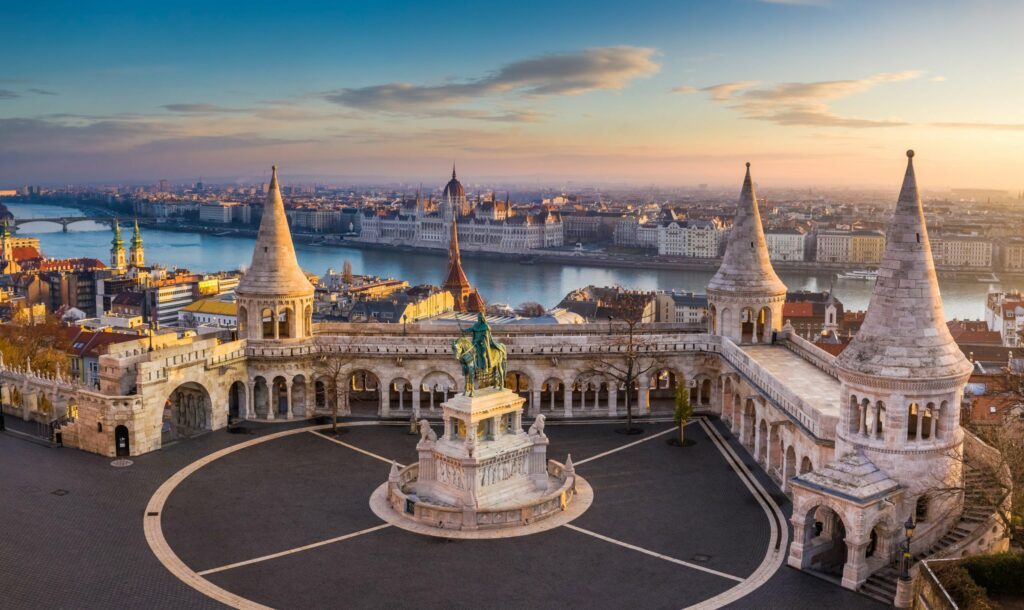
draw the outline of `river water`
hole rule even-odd
[[[713,273],[709,271],[600,268],[548,263],[525,265],[488,259],[476,259],[464,253],[463,265],[471,282],[489,303],[508,303],[513,305],[532,300],[548,307],[556,305],[567,292],[586,285],[620,285],[627,288],[689,291],[703,293]],[[444,254],[413,253],[295,244],[301,266],[312,273],[323,274],[329,266],[340,272],[344,260],[350,260],[355,272],[403,279],[412,284],[443,282],[447,260]],[[201,272],[235,269],[249,265],[254,239],[185,233],[144,228],[143,235],[147,262],[182,267]],[[70,226],[68,233],[63,233],[60,225],[49,223],[30,223],[19,228],[19,235],[38,237],[45,255],[56,258],[91,257],[108,262],[111,236],[110,226],[84,221]],[[870,298],[872,283],[854,280],[836,280],[832,274],[779,273],[790,290],[826,290],[834,282],[834,292],[848,310],[865,309]],[[1001,286],[943,277],[940,281],[947,318],[983,319],[986,293]],[[8,209],[19,219],[70,216],[84,213],[72,207],[7,202]],[[1003,289],[1024,289],[1024,280],[1002,284]],[[130,237],[130,227],[122,227],[126,244]]]

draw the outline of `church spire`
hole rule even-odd
[[[847,348],[838,356],[837,363],[842,370],[875,376],[895,378],[919,378],[955,377],[968,374],[972,368],[948,331],[913,163],[914,151],[908,150],[906,172],[894,214],[887,233],[885,249],[870,302],[861,328]]]
[[[132,247],[142,247],[142,240],[137,218],[136,218],[134,222],[134,227],[132,241],[131,240]]]

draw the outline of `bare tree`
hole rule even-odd
[[[339,411],[343,406],[348,411],[350,387],[348,376],[356,359],[352,351],[353,337],[349,337],[338,344],[333,344],[329,347],[336,348],[319,356],[315,368],[320,374],[329,378],[334,391],[334,400],[330,400],[330,396],[326,394],[325,399],[330,404],[332,419],[332,434],[337,435],[339,430],[337,426]],[[315,393],[315,378],[312,385]],[[325,392],[329,394],[329,388],[325,388]]]
[[[342,281],[347,285],[351,285],[353,281],[353,275],[352,266],[351,262],[347,259],[343,260],[342,277]]]
[[[644,322],[645,314],[651,298],[650,294],[637,292],[618,290],[615,296],[608,298],[604,304],[606,308],[617,313],[609,316],[609,350],[593,360],[594,368],[603,375],[611,379],[620,387],[625,387],[625,403],[627,418],[626,434],[639,434],[643,429],[633,428],[633,408],[631,400],[631,392],[634,384],[642,376],[654,369],[657,363],[649,351],[653,346],[653,341],[645,335],[637,334],[637,327]]]

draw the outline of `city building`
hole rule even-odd
[[[211,297],[192,302],[178,310],[177,326],[185,328],[197,328],[203,326],[223,328],[235,328],[237,324],[237,305],[233,298],[227,299],[219,297]]]
[[[884,251],[885,237],[881,232],[868,230],[844,231],[829,230],[818,232],[816,239],[816,260],[820,262],[858,264],[868,266],[877,266]]]
[[[711,220],[689,220],[673,221],[658,225],[657,240],[658,255],[677,256],[691,258],[715,258],[719,256],[725,230],[717,219]]]
[[[661,291],[656,294],[656,307],[655,322],[682,324],[702,324],[706,322],[708,314],[708,301],[706,295],[701,295],[690,292]]]
[[[773,229],[766,231],[766,241],[770,259],[774,261],[805,261],[805,250],[806,234],[800,229]]]
[[[931,240],[931,245],[937,267],[949,269],[964,269],[991,270],[993,266],[993,245],[990,240],[972,236],[964,236],[944,235]]]
[[[987,295],[985,310],[985,320],[988,330],[998,332],[1004,346],[1017,347],[1022,344],[1024,329],[1024,296],[1019,292],[992,292]]]

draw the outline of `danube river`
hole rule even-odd
[[[490,303],[518,304],[529,300],[554,307],[569,290],[588,285],[619,285],[630,288],[704,292],[712,273],[708,271],[601,268],[548,263],[526,265],[489,259],[476,259],[464,253],[464,267],[470,280]],[[328,267],[340,271],[344,260],[350,260],[354,272],[404,279],[411,284],[442,283],[446,268],[446,255],[296,244],[300,265],[309,272],[322,275]],[[249,265],[253,244],[252,238],[220,237],[143,228],[143,236],[147,262],[206,272],[237,269]],[[45,255],[56,258],[93,257],[108,262],[111,234],[109,226],[82,221],[71,226],[68,233],[63,233],[60,226],[50,223],[26,224],[19,229],[19,235],[39,237]],[[869,301],[872,283],[854,280],[835,280],[833,274],[779,273],[790,290],[827,290],[833,282],[836,295],[848,310],[865,309]],[[978,319],[983,317],[986,292],[1000,287],[973,281],[944,278],[940,281],[947,318]],[[6,203],[16,218],[69,216],[83,213],[75,209],[61,206],[15,203]],[[1001,288],[1024,289],[1024,282],[1016,281]],[[131,229],[123,226],[123,236],[127,245]]]

